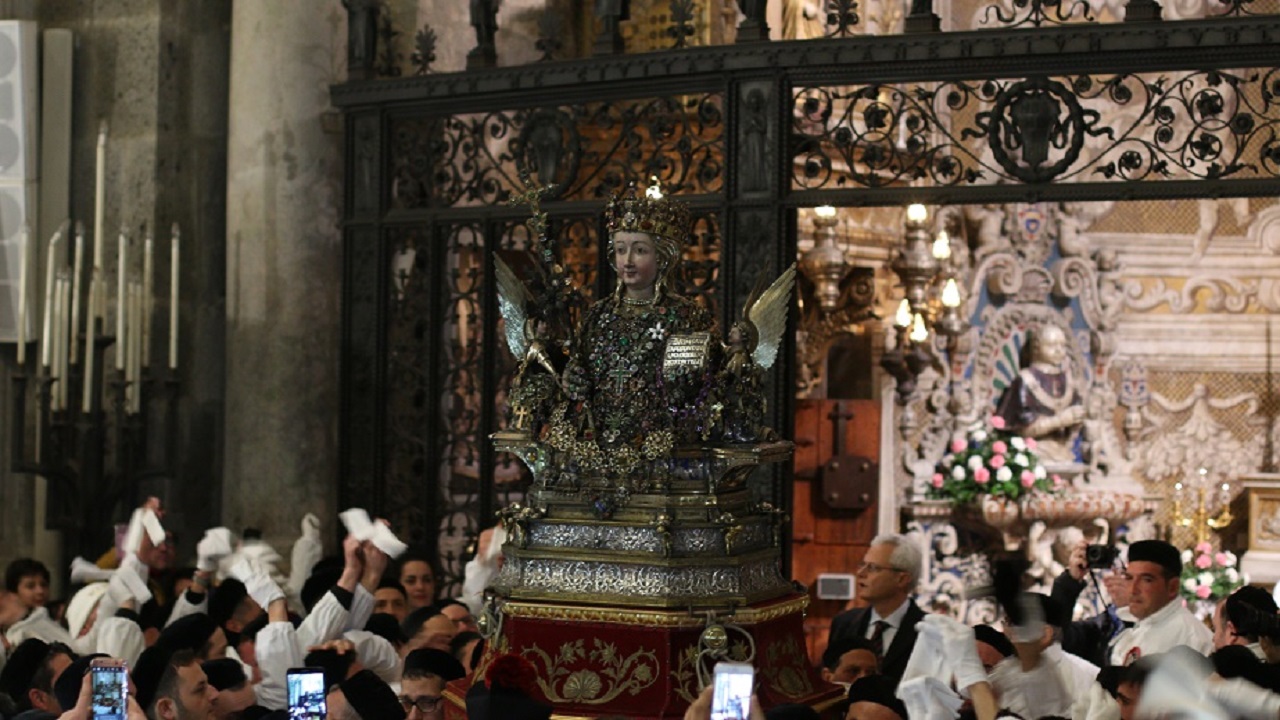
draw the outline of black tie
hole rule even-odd
[[[883,636],[886,629],[889,625],[888,621],[879,620],[874,623],[873,632],[868,641],[877,658],[882,659],[884,654],[884,640]]]

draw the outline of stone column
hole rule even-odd
[[[226,430],[223,519],[231,528],[259,527],[265,539],[286,554],[304,512],[319,514],[328,537],[336,516],[338,446],[341,243],[339,224],[341,197],[341,131],[333,126],[327,87],[338,80],[345,16],[339,0],[314,3],[236,1],[233,6],[227,188]]]

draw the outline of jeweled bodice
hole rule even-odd
[[[628,305],[613,297],[594,304],[584,317],[566,376],[569,398],[582,405],[594,421],[596,438],[603,444],[627,443],[641,439],[653,432],[670,428],[673,421],[672,403],[680,393],[662,378],[662,365],[668,339],[673,335],[712,330],[712,322],[708,312],[692,302],[679,297],[661,296],[651,305]]]

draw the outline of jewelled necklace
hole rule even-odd
[[[655,303],[656,297],[656,293],[654,296],[646,299],[640,299],[624,296],[621,298],[624,304],[630,306],[649,306]]]

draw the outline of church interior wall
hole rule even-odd
[[[338,468],[336,453],[339,236],[340,129],[318,92],[345,77],[345,13],[335,0],[309,20],[237,3],[235,12],[260,12],[277,30],[275,50],[262,37],[243,47],[254,70],[292,73],[310,97],[290,110],[265,102],[271,88],[253,88],[237,103],[234,41],[231,3],[78,2],[47,0],[18,8],[50,26],[71,27],[78,33],[75,144],[76,178],[91,178],[97,117],[109,118],[113,141],[108,183],[129,196],[107,208],[107,227],[162,228],[179,218],[194,250],[184,258],[183,342],[181,484],[166,489],[184,525],[197,528],[218,521],[261,524],[278,544],[293,536],[297,518],[271,507],[308,508],[332,523]],[[1270,404],[1268,318],[1279,306],[1280,223],[1273,223],[1274,198],[1238,202],[1183,200],[1144,204],[1122,203],[1086,230],[1095,248],[1116,251],[1125,306],[1118,319],[1116,357],[1111,370],[1118,385],[1128,363],[1143,366],[1149,391],[1142,433],[1127,446],[1137,478],[1153,494],[1167,490],[1165,478],[1201,462],[1234,471],[1260,468]],[[398,31],[393,47],[403,73],[411,73],[415,31],[428,23],[437,33],[435,72],[462,71],[474,39],[465,3],[399,0],[389,3]],[[880,318],[892,317],[894,277],[886,268],[901,227],[900,207],[841,213],[852,262],[874,273]],[[14,555],[35,551],[32,481],[14,476],[0,466],[0,543]],[[517,65],[538,58],[539,1],[507,0],[498,14],[499,65]],[[868,3],[862,12],[880,28],[900,27],[891,3]],[[577,25],[564,31],[566,56],[582,55],[592,28]],[[953,28],[973,27],[976,4],[955,2],[945,21]],[[868,364],[876,365],[888,324],[868,319],[858,327],[874,338]],[[92,217],[92,186],[81,181],[72,187],[76,215]],[[780,40],[791,2],[770,3],[772,33]],[[582,0],[555,4],[568,18],[590,18]],[[268,125],[270,136],[236,132],[245,122]],[[721,28],[733,26],[725,6],[714,7]],[[812,542],[840,543],[842,530],[834,530]],[[0,404],[7,406],[10,383],[0,384]],[[891,459],[898,448],[881,443],[880,455]],[[1094,10],[1106,18],[1114,10],[1103,1]],[[879,390],[885,375],[876,367],[872,388]],[[1122,435],[1124,416],[1118,408],[1114,428]],[[305,70],[288,51],[309,57]],[[802,252],[808,215],[801,212]]]

